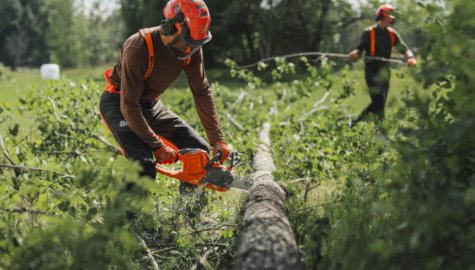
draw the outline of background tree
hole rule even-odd
[[[221,51],[215,59],[216,62],[221,62],[223,58],[231,58],[239,62],[249,62],[258,60],[269,56],[304,51],[313,51],[330,50],[334,47],[333,36],[344,28],[359,20],[359,16],[353,12],[350,5],[346,1],[338,0],[312,1],[268,0],[260,2],[250,1],[232,1],[226,5],[213,3],[209,5],[213,19],[213,25],[219,24],[217,31],[213,30],[218,41],[212,46]]]
[[[24,66],[37,66],[46,62],[54,62],[66,67],[112,64],[117,56],[118,49],[126,38],[141,28],[159,25],[163,18],[162,10],[167,0],[116,0],[122,5],[120,9],[112,13],[104,8],[104,4],[96,0],[90,10],[76,0],[5,0],[0,3],[0,16],[5,19],[0,22],[0,61],[9,67]],[[248,0],[206,1],[213,20],[211,28],[213,35],[213,42],[204,48],[207,67],[221,66],[226,58],[230,58],[241,64],[253,62],[266,57],[305,51],[324,51],[346,53],[356,45],[364,29],[374,23],[374,11],[381,2],[374,0],[355,6],[347,0],[263,0],[259,1]],[[427,12],[411,0],[399,0],[391,2],[403,12],[395,26],[412,49],[417,52],[417,44],[424,40],[421,17]]]
[[[81,21],[84,25],[88,34],[85,36],[84,41],[85,52],[87,52],[87,57],[86,61],[88,65],[97,66],[106,63],[114,63],[118,55],[118,50],[124,41],[122,37],[124,29],[124,25],[119,10],[114,11],[107,17],[102,14],[108,12],[101,7],[99,1],[93,4],[93,8],[88,14],[80,15]]]
[[[65,67],[79,66],[84,63],[84,51],[81,45],[79,33],[73,26],[80,25],[78,19],[74,17],[75,13],[73,0],[47,0],[46,4],[46,8],[48,11],[48,21],[49,27],[46,36],[48,47],[48,51],[51,61]],[[81,27],[83,31],[87,30],[82,24]]]
[[[162,11],[167,1],[165,0],[120,0],[121,10],[121,14],[125,24],[125,31],[123,37],[125,38],[136,32],[141,28],[154,26],[159,24],[163,18],[163,13]]]
[[[40,0],[36,1],[30,0],[6,0],[0,2],[0,16],[2,19],[0,22],[0,61],[14,69],[18,66],[35,65],[40,63],[49,57],[45,53],[46,46],[44,36],[44,31],[46,27],[45,10],[43,7],[44,1]]]

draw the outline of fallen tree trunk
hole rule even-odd
[[[234,269],[244,270],[249,269],[257,269],[261,270],[266,269],[288,269],[297,270],[301,268],[297,246],[295,241],[295,237],[290,224],[287,218],[285,203],[285,193],[281,187],[273,181],[272,172],[276,169],[270,151],[270,140],[269,136],[270,124],[265,123],[259,137],[261,144],[258,148],[253,161],[253,167],[257,170],[252,176],[254,181],[247,200],[243,207],[243,217],[237,251],[234,260]]]

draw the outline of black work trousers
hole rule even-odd
[[[387,64],[383,64],[371,65],[367,64],[365,68],[365,80],[368,87],[371,100],[371,102],[362,112],[354,122],[357,122],[363,119],[368,113],[372,113],[376,115],[380,120],[384,119],[385,107],[386,102],[389,89],[391,72],[389,67]]]
[[[153,150],[138,137],[129,127],[120,110],[120,94],[104,92],[101,97],[100,102],[100,112],[103,118],[126,157],[139,162],[143,169],[141,175],[155,179],[156,175]],[[172,143],[179,149],[186,148],[198,148],[210,152],[210,145],[191,127],[175,114],[164,106],[159,99],[158,101],[141,104],[143,115],[154,132],[158,134]]]

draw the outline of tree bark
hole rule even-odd
[[[261,270],[270,269],[274,270],[285,269],[297,270],[302,268],[300,262],[299,255],[293,231],[287,217],[285,203],[285,193],[281,187],[273,181],[272,171],[276,170],[270,152],[270,141],[269,136],[270,124],[266,123],[261,132],[259,138],[261,142],[259,146],[253,161],[253,166],[257,171],[251,176],[254,180],[254,184],[250,190],[248,198],[243,207],[243,216],[237,251],[234,260],[234,269],[245,270],[257,269]]]

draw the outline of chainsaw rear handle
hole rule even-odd
[[[193,153],[197,151],[203,151],[202,149],[198,148],[182,148],[184,149],[179,149],[177,152],[177,159],[173,162],[183,161],[183,156],[188,153]],[[206,164],[205,168],[207,169],[214,163],[218,162],[221,157],[222,153],[221,152],[217,152],[210,161]],[[156,165],[159,162],[155,162]]]
[[[182,148],[177,151],[177,157],[175,161],[173,162],[177,162],[179,161],[183,162],[183,157],[184,155],[189,153],[193,153],[197,151],[201,151],[203,149],[197,148]]]
[[[197,150],[194,148],[183,148],[185,149],[180,149],[175,153],[177,153],[176,158],[172,163],[175,163],[179,161],[183,161],[183,158],[182,158],[184,154],[194,152],[192,151]],[[156,165],[158,164],[163,165],[165,164],[162,164],[157,161],[155,161],[154,164]]]

